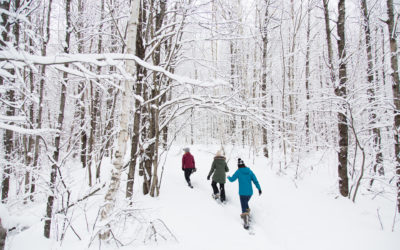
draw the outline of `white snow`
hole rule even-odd
[[[181,166],[182,148],[186,145],[171,147],[167,156],[160,195],[157,199],[142,195],[140,177],[136,176],[133,212],[125,221],[120,221],[115,232],[121,243],[126,244],[119,249],[154,250],[218,250],[222,249],[237,250],[249,249],[294,250],[398,250],[400,245],[399,217],[396,220],[395,229],[392,233],[395,210],[394,195],[389,199],[379,196],[373,199],[365,193],[359,195],[356,203],[339,196],[337,191],[335,154],[314,154],[302,159],[299,171],[301,179],[295,180],[291,171],[279,172],[279,165],[271,163],[261,156],[253,158],[248,149],[226,149],[230,176],[237,170],[237,156],[241,157],[257,176],[263,191],[260,197],[256,191],[249,202],[253,219],[251,227],[254,235],[242,228],[240,216],[241,212],[238,191],[238,183],[226,183],[227,204],[221,205],[211,198],[212,189],[210,183],[206,178],[211,166],[213,156],[219,147],[210,145],[190,147],[195,158],[197,170],[191,177],[194,188],[190,189],[185,182]],[[14,211],[8,212],[0,206],[0,216],[10,213],[7,226],[17,221],[16,217],[36,216],[36,223],[29,221],[30,229],[9,237],[6,249],[19,250],[32,249],[117,249],[116,244],[113,240],[109,245],[103,243],[100,248],[98,239],[91,239],[96,229],[91,232],[98,210],[97,205],[102,203],[103,195],[98,195],[75,207],[72,223],[81,240],[69,229],[61,246],[53,241],[45,240],[43,236],[43,225],[39,215],[44,214],[44,206],[37,207],[37,211]],[[150,223],[151,221],[159,233],[152,237]],[[81,169],[75,172],[77,180],[85,177]],[[126,210],[121,200],[116,207]],[[125,185],[122,183],[120,193],[123,198]],[[279,155],[275,154],[275,163],[280,161]],[[382,230],[378,212],[383,226]],[[83,211],[88,211],[85,217]],[[109,160],[104,163],[110,165]]]

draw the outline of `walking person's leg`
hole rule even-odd
[[[213,189],[214,198],[218,193],[219,193],[216,182],[214,180],[213,182],[212,180],[211,185]]]
[[[240,215],[244,222],[244,228],[247,229],[249,228],[249,213],[247,211],[249,207],[248,206],[248,202],[251,196],[240,196],[241,207],[242,209],[242,214]]]
[[[219,183],[220,189],[220,198],[221,202],[224,202],[226,200],[225,193],[224,183]]]
[[[184,176],[186,181],[188,182],[189,181],[187,169],[184,169]]]
[[[240,195],[240,201],[241,205],[242,213],[245,213],[248,206],[248,203],[247,196],[244,196]]]
[[[250,209],[248,204],[250,199],[251,199],[251,196],[246,196],[248,197],[247,200],[246,205],[247,203],[246,212],[249,213],[250,211]]]
[[[189,169],[184,169],[185,174],[185,178],[189,186],[191,186],[191,182],[190,179],[191,171],[193,170]]]

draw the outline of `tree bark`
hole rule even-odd
[[[261,73],[262,71],[261,82],[261,104],[263,111],[264,115],[265,113],[266,113],[267,103],[267,71],[268,49],[268,35],[269,13],[269,9],[270,1],[266,0],[266,6],[264,20],[262,29],[261,34],[263,43],[262,44],[262,66]],[[269,154],[268,153],[268,141],[267,130],[264,126],[262,129],[262,136],[263,150],[264,156],[268,158]],[[263,119],[266,119],[266,115],[265,114]]]
[[[30,186],[32,171],[33,153],[32,155],[34,144],[34,136],[29,134],[26,138],[27,145],[24,147],[26,148],[25,153],[25,163],[27,167],[27,170],[25,170],[25,194],[30,194]],[[35,128],[33,126],[35,123],[34,107],[34,103],[32,102],[28,105],[28,110],[30,125],[27,126],[31,129]],[[30,93],[34,93],[35,92],[35,88],[34,75],[32,69],[30,69],[29,72]],[[29,40],[29,44],[33,49],[33,41],[30,37]],[[30,198],[28,197],[30,196],[25,196],[25,201]],[[28,51],[33,54],[32,50]]]
[[[133,130],[133,134],[131,140],[131,153],[129,167],[127,183],[126,190],[126,197],[131,198],[133,194],[133,190],[135,173],[137,161],[138,154],[138,150],[140,134],[141,110],[141,103],[137,98],[135,101],[134,119]],[[147,21],[145,20],[146,16],[142,12],[143,8],[144,7],[140,6],[139,11],[139,23],[137,27],[136,46],[136,54],[139,58],[143,59],[145,56],[145,49],[143,43],[143,24]],[[136,95],[141,96],[142,94],[143,77],[146,73],[146,70],[142,66],[137,65],[137,74],[136,72],[137,82],[135,92]]]
[[[78,134],[80,135],[80,159],[83,169],[87,167],[87,151],[88,140],[86,132],[85,123],[85,115],[86,111],[85,104],[85,98],[86,96],[84,91],[85,87],[85,81],[80,81],[78,87],[78,94],[80,97],[76,102],[77,111],[76,112],[76,119],[80,120],[80,126]],[[83,39],[84,35],[83,32],[84,28],[84,24],[82,18],[84,15],[84,0],[78,0],[78,5],[77,9],[79,18],[80,18],[76,25],[77,33],[76,33],[78,44],[78,53],[84,53],[83,43]]]
[[[54,145],[55,149],[53,155],[53,163],[51,169],[49,185],[50,185],[50,193],[48,197],[47,205],[46,210],[46,216],[44,228],[44,236],[50,239],[52,217],[53,213],[53,207],[55,196],[56,188],[55,188],[57,176],[57,171],[59,167],[60,146],[61,140],[61,135],[59,131],[55,136]],[[61,90],[59,111],[57,123],[57,130],[62,131],[63,124],[64,118],[67,90],[66,88],[68,80],[67,81],[68,74],[64,72],[63,75],[63,81],[61,84]],[[68,54],[70,49],[70,38],[72,29],[71,16],[71,0],[66,0],[65,4],[66,26],[66,33],[65,42],[64,53]],[[68,67],[68,64],[64,64],[65,67]]]
[[[11,161],[13,158],[12,154],[14,149],[14,131],[5,129],[4,137],[4,152],[5,164],[3,172],[3,176],[1,186],[2,190],[1,201],[6,204],[8,197],[10,181],[11,167]],[[15,92],[14,87],[10,86],[10,88],[6,88],[5,98],[9,104],[6,107],[6,116],[15,116]],[[11,25],[8,18],[7,14],[3,13],[1,16],[2,21],[0,24],[3,28],[1,33],[2,39],[0,43],[1,48],[2,47],[7,45],[5,43],[11,40],[8,34],[11,29]],[[9,11],[12,6],[10,5],[10,1],[2,1],[0,4],[0,9],[4,10]],[[19,29],[19,23],[14,24],[13,33],[16,43],[18,43]],[[19,0],[17,0],[14,7],[17,8],[19,7]],[[5,84],[2,77],[0,77],[0,85]],[[13,70],[9,70],[11,74],[14,74]],[[5,83],[11,85],[12,83]]]
[[[104,204],[100,210],[100,217],[101,221],[108,221],[113,211],[115,207],[116,197],[120,185],[123,166],[123,159],[125,155],[128,137],[128,126],[130,110],[129,109],[130,105],[129,104],[131,98],[131,94],[134,84],[133,80],[129,79],[124,81],[124,92],[122,93],[121,110],[121,116],[119,124],[118,141],[117,149],[115,153],[115,158],[113,162],[114,167],[112,171],[111,181],[109,185],[109,188],[106,194]],[[127,44],[127,54],[136,54],[136,40],[140,0],[133,0],[131,3],[131,13],[128,21]],[[111,225],[107,222],[106,226],[102,230],[99,235],[101,240],[106,240],[110,237],[111,231]],[[134,61],[127,61],[126,64],[127,72],[132,75],[136,74],[136,66]]]
[[[98,137],[101,137],[101,129],[99,125],[97,125],[101,119],[101,108],[100,91],[99,87],[96,86],[95,90],[94,107],[93,114],[95,118],[94,123],[94,132],[93,134],[95,143],[99,141]],[[103,24],[105,17],[105,5],[104,0],[101,0],[101,11],[99,31],[99,39],[97,52],[100,54],[103,52],[103,36],[101,35],[103,31]],[[95,165],[96,175],[95,173],[96,182],[100,180],[101,169],[101,165],[103,154],[101,153],[102,149],[95,152],[96,157],[95,158]],[[102,67],[98,66],[97,71],[100,75],[101,73],[101,68]]]
[[[348,152],[348,126],[346,114],[346,109],[345,105],[341,105],[342,107],[342,111],[338,113],[338,122],[339,142],[338,163],[339,185],[339,189],[342,196],[348,197],[349,193],[348,182],[348,172],[347,168]],[[347,91],[346,87],[347,81],[346,55],[345,24],[345,0],[339,0],[338,7],[338,14],[339,12],[337,27],[337,32],[339,37],[338,42],[339,68],[339,83],[335,87],[335,94],[339,97],[343,99],[347,99]]]
[[[311,14],[311,11],[310,0],[308,0],[307,17],[307,21],[306,40],[307,38],[306,45],[306,52],[305,73],[305,82],[306,94],[307,106],[310,99],[310,50],[310,46],[311,40],[310,42],[311,24],[310,18]],[[306,117],[305,121],[306,129],[306,144],[309,145],[311,141],[310,136],[310,113],[308,109],[306,111]]]
[[[42,122],[44,99],[44,90],[46,75],[46,65],[42,65],[41,72],[40,71],[41,79],[39,85],[39,99],[37,115],[36,120],[37,127],[38,129],[42,128]],[[39,157],[40,149],[40,137],[36,136],[34,149],[33,166],[33,171],[30,190],[31,194],[30,199],[33,200],[36,187],[36,176],[34,173],[38,166]],[[41,54],[42,56],[46,56],[47,52],[47,47],[50,37],[50,19],[52,7],[52,0],[49,0],[47,16],[46,26],[43,35],[45,38],[42,45]]]
[[[361,0],[361,7],[363,18],[363,27],[365,35],[366,50],[368,63],[367,64],[367,78],[369,85],[368,91],[367,91],[369,98],[368,98],[370,105],[372,105],[370,113],[370,120],[369,122],[372,128],[372,133],[374,137],[374,148],[376,152],[375,155],[375,162],[373,168],[375,175],[377,170],[383,168],[382,163],[381,141],[380,128],[375,127],[376,121],[377,116],[375,108],[376,108],[375,101],[375,87],[374,70],[372,50],[371,37],[370,24],[368,11],[367,4],[367,0]],[[371,185],[372,183],[374,178],[371,178]],[[377,171],[381,173],[381,170]]]
[[[4,250],[5,249],[5,245],[7,236],[7,229],[3,227],[2,222],[0,217],[0,250]]]
[[[336,80],[336,76],[334,71],[333,62],[333,53],[331,35],[330,20],[329,13],[329,9],[328,4],[329,0],[323,0],[324,10],[325,29],[326,35],[327,44],[328,52],[328,65],[330,70],[331,82],[333,84],[335,84]]]
[[[400,83],[398,70],[397,43],[397,34],[395,28],[394,9],[393,4],[393,0],[387,0],[387,11],[388,17],[387,24],[389,32],[390,39],[391,65],[392,70],[391,75],[393,81],[392,84],[393,100],[395,108],[394,117],[394,144],[396,163],[396,170],[395,168],[397,179],[397,209],[400,214],[400,143],[399,139],[400,123]]]

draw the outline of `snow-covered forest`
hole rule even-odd
[[[242,249],[246,247],[259,249],[398,249],[400,242],[400,85],[399,67],[400,0],[0,0],[0,152],[1,203],[0,208],[0,249],[89,249]],[[255,193],[250,203],[254,212],[254,226],[249,234],[240,225],[240,207],[236,184],[226,183],[227,204],[215,204],[211,197],[212,189],[207,177],[213,158],[218,150],[224,153],[232,176],[237,168],[238,158],[242,158],[258,177],[263,191],[261,196]],[[194,189],[188,188],[181,170],[183,150],[189,146],[196,161],[197,172],[192,175]]]

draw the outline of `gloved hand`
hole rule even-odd
[[[197,168],[194,168],[193,171],[193,173],[197,171]]]
[[[184,168],[182,168],[182,171],[184,171]]]
[[[210,180],[210,175],[208,175],[207,178],[207,180]]]
[[[261,189],[257,190],[259,191],[259,195],[263,194],[262,193],[262,190]]]

